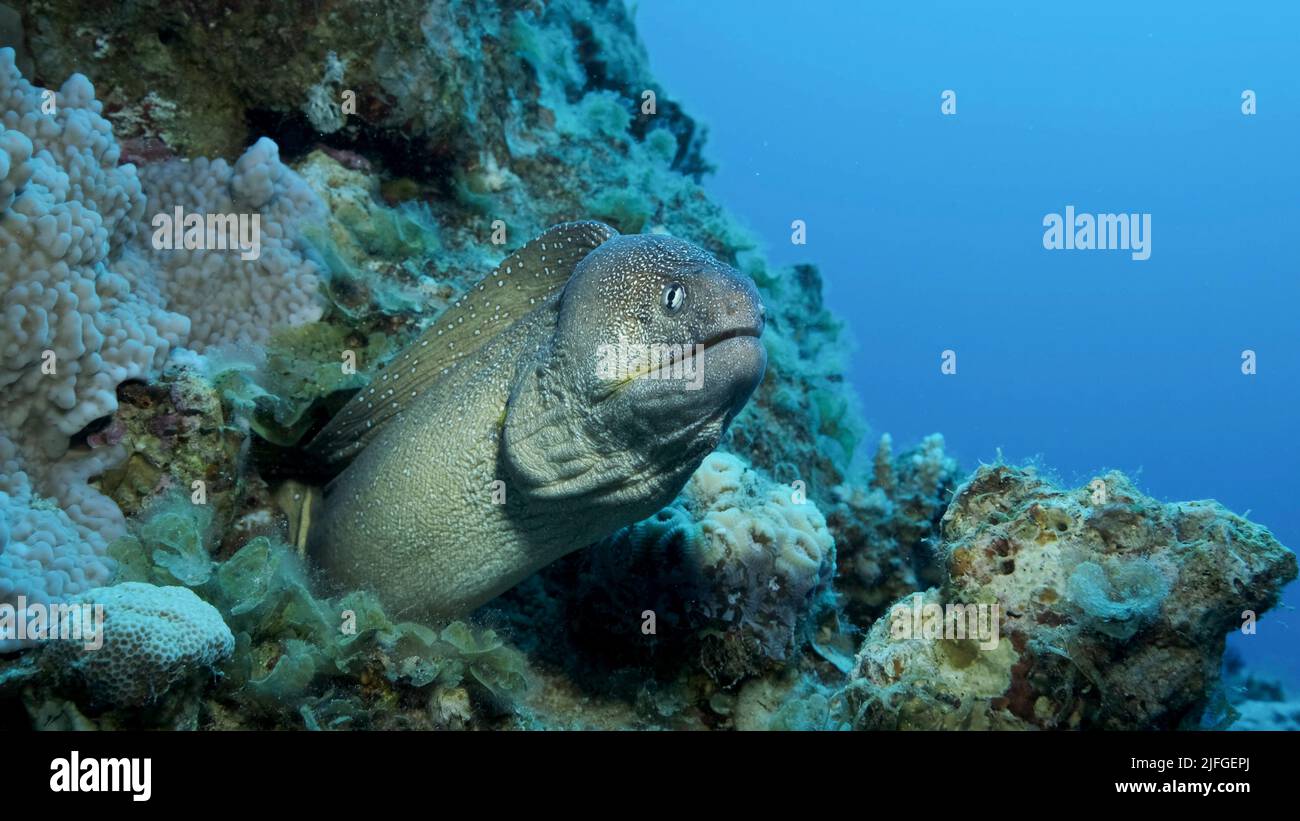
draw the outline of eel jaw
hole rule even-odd
[[[671,372],[667,377],[663,375],[665,369],[682,369],[689,363],[694,363],[698,356],[708,351],[713,350],[733,340],[743,340],[745,345],[754,345],[762,350],[759,341],[763,328],[759,326],[740,326],[719,332],[709,337],[703,343],[695,342],[682,344],[685,356],[667,364],[659,362],[643,366],[634,372],[614,381],[597,397],[597,401],[602,401],[624,390],[639,380],[645,378],[657,379],[661,381],[670,381]]]

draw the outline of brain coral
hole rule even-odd
[[[47,651],[49,660],[77,679],[101,702],[120,707],[141,706],[155,701],[174,684],[191,675],[208,671],[234,651],[234,637],[217,610],[185,587],[161,587],[139,582],[127,582],[85,593],[72,600],[77,603],[99,604],[104,608],[103,647],[87,651],[79,641],[52,642]]]

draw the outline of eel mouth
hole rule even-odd
[[[615,390],[621,390],[639,379],[651,379],[664,381],[693,379],[699,368],[704,368],[703,353],[729,345],[751,345],[758,346],[762,328],[751,326],[738,326],[713,334],[701,342],[683,343],[666,347],[672,355],[656,357],[620,382]]]
[[[748,326],[744,326],[727,330],[714,335],[706,339],[703,343],[703,350],[708,350],[728,340],[742,338],[752,338],[756,340],[761,336],[762,329],[758,327]]]
[[[634,370],[608,382],[595,398],[598,403],[622,392],[641,379],[649,379],[659,381],[678,381],[697,382],[703,366],[703,353],[728,346],[761,348],[760,338],[764,328],[761,316],[758,323],[733,326],[710,335],[703,340],[684,343],[663,343],[648,346],[649,360],[641,362]]]

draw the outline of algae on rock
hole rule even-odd
[[[1195,728],[1219,722],[1220,674],[1226,634],[1240,626],[1243,612],[1261,613],[1278,603],[1282,588],[1297,575],[1296,556],[1262,528],[1211,502],[1160,503],[1138,492],[1123,474],[1111,472],[1075,490],[1062,490],[1030,470],[995,464],[981,467],[958,490],[942,521],[945,580],[922,597],[922,605],[981,604],[999,607],[996,642],[987,650],[944,634],[932,637],[893,634],[893,617],[908,618],[906,600],[873,624],[857,657],[853,679],[842,695],[856,725],[863,728],[1116,729]]]

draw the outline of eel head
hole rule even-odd
[[[767,363],[760,337],[764,327],[764,306],[751,280],[689,242],[662,235],[616,236],[592,250],[576,267],[559,298],[555,335],[513,390],[505,424],[505,454],[519,479],[538,497],[580,499],[584,507],[608,511],[615,528],[650,514],[671,500],[721,437],[761,381]]]

